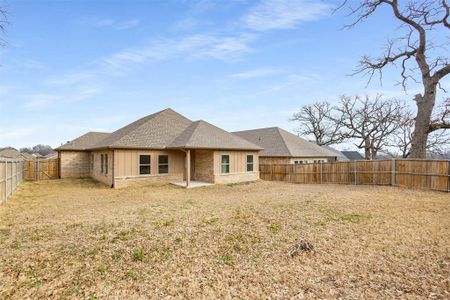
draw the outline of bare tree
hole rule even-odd
[[[330,145],[339,143],[345,140],[346,137],[341,130],[341,122],[336,122],[333,116],[333,108],[331,104],[325,101],[326,102],[319,102],[301,107],[299,112],[295,113],[291,119],[291,121],[297,121],[301,124],[296,132],[300,135],[313,136],[317,145]]]
[[[346,136],[353,140],[356,140],[356,146],[361,149],[364,149],[365,155],[365,159],[375,159],[378,152],[388,146],[388,137],[398,130],[404,109],[404,104],[397,100],[393,99],[383,99],[381,95],[377,95],[373,100],[368,96],[362,97],[356,96],[352,97],[346,96],[342,96],[340,102],[335,108],[338,113],[338,118],[335,119],[346,132]]]
[[[369,83],[375,73],[380,74],[380,82],[382,78],[382,70],[387,66],[393,64],[399,64],[401,68],[401,83],[405,91],[407,82],[411,80],[422,85],[423,89],[422,93],[414,96],[417,108],[417,113],[415,119],[415,126],[411,142],[411,156],[415,158],[424,158],[426,153],[428,134],[435,129],[441,129],[450,128],[450,124],[439,123],[432,123],[431,119],[436,100],[436,93],[442,79],[450,73],[449,53],[449,36],[440,39],[441,44],[434,42],[430,37],[440,29],[447,34],[450,27],[450,8],[446,0],[433,0],[405,1],[401,6],[398,0],[360,0],[357,6],[349,5],[352,15],[356,16],[356,20],[345,27],[350,28],[355,26],[369,17],[382,7],[389,7],[394,16],[403,24],[400,28],[402,32],[400,37],[388,41],[385,52],[381,57],[375,58],[364,56],[360,61],[360,65],[356,73],[366,73],[369,77]],[[346,0],[341,7],[346,6]]]
[[[415,120],[413,114],[410,110],[406,110],[403,114],[398,130],[397,130],[390,136],[389,147],[393,149],[395,153],[388,151],[396,156],[400,156],[403,158],[408,158],[411,154],[411,147],[415,123]],[[428,138],[426,147],[427,153],[441,155],[450,147],[450,133],[445,130],[436,130],[431,130]],[[450,115],[448,111],[448,106],[450,105],[450,101],[447,99],[440,107],[441,109],[432,117],[432,124],[438,122],[433,120],[439,120],[438,124],[449,122]]]

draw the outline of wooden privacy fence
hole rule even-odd
[[[38,180],[57,179],[59,176],[59,159],[52,159],[50,160],[44,160],[26,161],[26,165],[25,180]]]
[[[370,185],[388,185],[450,192],[450,160],[414,160],[402,159],[400,160],[349,161],[291,165],[293,164],[272,164],[260,165],[260,178],[264,180],[311,184],[324,184],[328,183],[341,184]]]
[[[24,179],[25,167],[25,161],[21,160],[8,160],[0,159],[0,197],[1,203],[6,202],[9,197],[20,184]]]

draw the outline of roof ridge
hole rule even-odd
[[[278,131],[279,135],[280,135],[283,142],[284,146],[287,150],[291,157],[292,155],[293,157],[293,153],[289,147],[285,138],[283,134],[283,132],[285,132],[290,133],[286,131],[279,127],[272,127],[274,128]]]

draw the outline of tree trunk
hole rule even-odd
[[[426,158],[426,149],[429,131],[432,112],[435,104],[436,94],[436,85],[428,84],[425,89],[424,97],[419,94],[415,96],[415,100],[417,107],[417,114],[415,120],[415,127],[412,138],[411,143],[411,149],[410,158]]]

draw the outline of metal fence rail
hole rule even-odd
[[[0,202],[3,203],[7,201],[9,197],[24,180],[25,168],[25,161],[21,160],[14,160],[0,159]]]

